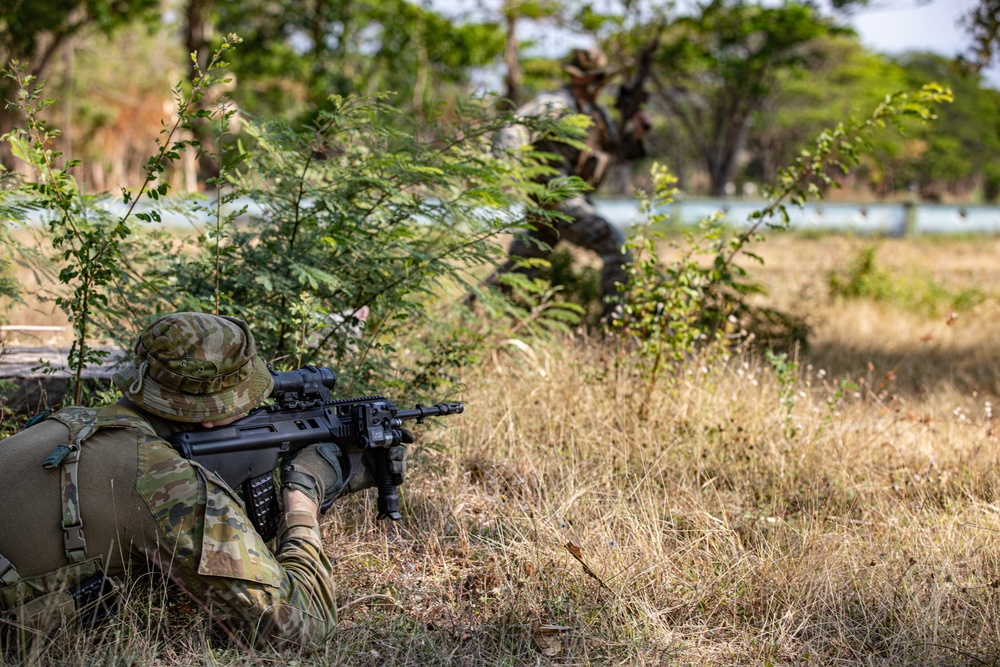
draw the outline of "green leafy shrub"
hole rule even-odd
[[[897,275],[877,264],[878,244],[872,244],[859,249],[844,269],[828,272],[827,282],[831,298],[843,300],[869,300],[874,302],[888,304],[906,311],[922,313],[931,316],[940,316],[949,311],[961,311],[970,309],[985,300],[986,296],[979,288],[966,288],[955,290],[941,284],[925,271],[914,270],[904,275]]]
[[[651,172],[654,188],[653,195],[643,198],[640,209],[643,222],[633,227],[625,246],[632,256],[632,261],[626,267],[626,282],[620,286],[620,310],[608,322],[608,330],[629,344],[619,348],[618,367],[630,362],[643,379],[642,404],[644,410],[657,379],[693,352],[696,345],[709,339],[719,342],[719,328],[710,333],[706,323],[705,292],[709,278],[700,258],[712,252],[711,245],[722,237],[723,229],[715,219],[704,220],[698,232],[686,231],[682,243],[674,242],[680,256],[666,266],[659,260],[656,241],[664,236],[656,228],[664,223],[667,214],[662,212],[676,195],[676,178],[664,167],[655,164]]]
[[[603,296],[600,284],[600,270],[596,266],[577,262],[572,251],[567,248],[559,247],[549,256],[548,263],[539,273],[539,278],[548,284],[559,286],[558,296],[564,302],[574,304],[580,308],[581,323],[593,328],[599,325],[603,307]]]
[[[47,232],[57,250],[62,290],[54,299],[70,318],[76,334],[69,362],[77,374],[105,354],[93,341],[111,340],[126,348],[137,330],[159,313],[187,309],[236,315],[250,322],[263,353],[280,369],[309,363],[329,365],[347,377],[340,392],[352,393],[402,387],[414,392],[445,389],[456,365],[469,362],[491,334],[500,330],[524,336],[562,329],[578,319],[578,309],[561,303],[544,280],[520,286],[520,301],[487,294],[485,307],[503,316],[496,325],[487,318],[457,318],[443,326],[440,316],[478,283],[478,269],[496,264],[502,251],[495,238],[525,225],[525,220],[557,215],[551,204],[583,190],[580,179],[554,179],[542,186],[534,181],[551,170],[532,150],[497,157],[490,149],[491,134],[514,119],[495,113],[487,99],[469,101],[424,125],[407,130],[385,98],[338,98],[309,125],[292,127],[284,123],[245,121],[236,137],[227,134],[235,116],[228,105],[212,112],[198,108],[206,88],[220,81],[221,55],[240,40],[231,36],[186,94],[177,86],[178,117],[164,128],[155,153],[146,164],[146,182],[137,193],[122,192],[127,213],[116,216],[100,207],[107,195],[89,196],[70,173],[73,166],[50,148],[59,131],[48,127],[38,113],[52,101],[41,99],[41,85],[8,72],[19,83],[29,128],[7,136],[21,158],[34,167],[38,176],[15,185],[12,191],[49,214]],[[196,141],[178,139],[174,132],[210,118],[217,122],[217,153],[207,155],[220,165],[216,200],[206,203],[167,196],[164,169],[185,150],[202,150]],[[523,121],[533,132],[579,143],[587,132],[579,117]],[[188,215],[199,230],[193,238],[178,237],[157,228],[166,208]]]
[[[249,123],[243,128],[241,157],[225,184],[231,189],[226,196],[249,204],[243,215],[219,218],[199,234],[194,254],[165,253],[155,265],[156,276],[180,296],[170,304],[176,309],[213,310],[239,316],[251,322],[262,349],[280,366],[331,365],[349,377],[347,392],[370,391],[391,386],[410,387],[409,377],[441,378],[442,366],[476,357],[453,340],[419,334],[432,318],[437,323],[441,296],[470,288],[475,267],[497,263],[497,236],[518,227],[534,209],[529,192],[545,202],[578,191],[577,182],[556,182],[543,193],[528,179],[543,167],[533,153],[523,155],[515,162],[491,155],[489,136],[509,119],[491,116],[485,103],[465,105],[454,122],[437,124],[437,134],[429,138],[383,121],[398,113],[381,99],[334,98],[332,111],[321,113],[313,125],[300,130],[281,123]]]
[[[698,231],[686,233],[674,260],[664,265],[657,256],[655,227],[664,225],[666,214],[659,213],[673,200],[675,180],[664,167],[653,165],[654,193],[642,201],[641,214],[645,221],[634,229],[626,245],[635,260],[628,268],[626,284],[620,286],[620,313],[608,323],[610,331],[622,341],[615,363],[639,375],[643,389],[636,394],[644,415],[654,386],[660,377],[669,376],[678,363],[696,353],[713,355],[720,345],[753,340],[748,328],[761,325],[767,333],[763,344],[773,346],[776,341],[786,346],[807,331],[804,324],[792,317],[755,305],[750,298],[763,290],[739,263],[748,259],[762,264],[762,258],[751,250],[754,243],[764,240],[761,229],[787,230],[790,221],[785,202],[801,206],[809,197],[822,198],[822,187],[838,186],[831,172],[847,172],[870,147],[870,135],[889,124],[898,127],[904,119],[933,120],[932,105],[952,100],[950,91],[930,83],[914,93],[899,93],[886,97],[866,119],[820,133],[812,150],[803,150],[795,164],[781,171],[777,187],[767,190],[768,204],[750,215],[746,225],[730,235],[712,218],[703,221]],[[870,275],[872,264],[858,264],[858,276]]]
[[[217,72],[226,66],[221,56],[240,40],[230,35],[215,54],[203,73],[196,68],[197,76],[186,91],[179,83],[173,90],[178,111],[174,122],[163,126],[154,151],[144,166],[144,180],[137,192],[122,189],[121,200],[126,207],[125,213],[117,216],[102,206],[110,197],[106,195],[90,195],[71,173],[80,163],[76,160],[67,160],[51,146],[61,134],[44,119],[43,111],[55,101],[43,97],[44,83],[24,73],[24,65],[14,62],[1,74],[12,81],[18,90],[15,105],[25,114],[26,128],[17,128],[4,136],[14,155],[30,166],[31,174],[4,183],[4,198],[23,197],[23,206],[42,210],[53,252],[51,259],[58,268],[58,280],[64,289],[52,298],[68,317],[75,333],[67,360],[72,374],[72,401],[82,404],[84,391],[83,372],[89,366],[101,362],[110,352],[95,345],[95,340],[117,340],[136,324],[136,306],[151,286],[144,278],[129,279],[126,252],[136,222],[160,222],[158,206],[170,188],[163,178],[169,164],[178,161],[184,150],[197,145],[178,136],[198,118],[211,115],[197,107],[209,87],[223,80]],[[140,201],[153,203],[152,208],[142,211],[136,209]]]
[[[828,276],[828,284],[831,295],[836,298],[851,299],[868,298],[874,300],[887,300],[893,291],[892,277],[887,271],[876,265],[875,260],[878,247],[873,245],[860,249],[849,263],[844,271],[831,271]]]

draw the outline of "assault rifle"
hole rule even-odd
[[[635,160],[646,156],[645,147],[641,139],[633,139],[625,134],[626,125],[634,116],[640,112],[648,100],[649,95],[645,88],[645,82],[649,79],[655,53],[659,45],[663,28],[661,24],[656,36],[644,46],[638,57],[635,72],[630,80],[621,84],[619,88],[616,100],[616,108],[619,112],[619,152],[618,159],[623,160]]]
[[[332,400],[331,393],[337,381],[331,369],[307,366],[294,371],[272,373],[274,385],[271,395],[275,402],[253,410],[246,416],[227,426],[182,432],[171,438],[170,443],[181,455],[215,472],[233,489],[242,488],[247,514],[258,533],[267,541],[277,534],[280,517],[273,473],[281,458],[289,456],[312,444],[326,442],[336,443],[347,457],[341,459],[345,486],[360,471],[366,451],[373,463],[378,490],[378,518],[400,519],[397,493],[389,468],[386,448],[399,445],[402,435],[399,430],[406,419],[422,423],[425,418],[463,413],[463,403],[444,403],[426,407],[419,404],[413,409],[400,410],[382,395]],[[331,501],[322,505],[323,512],[331,505]]]

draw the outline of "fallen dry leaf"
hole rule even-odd
[[[611,590],[597,575],[582,558],[582,550],[576,545],[571,542],[567,542],[565,547],[581,565],[585,573],[597,581],[600,586],[610,591]]]
[[[540,632],[548,634],[562,632],[570,630],[570,626],[552,625],[542,625],[536,627],[536,632]]]
[[[562,651],[562,642],[558,635],[569,628],[565,626],[543,625],[536,626],[533,632],[533,638],[536,644],[544,655],[548,657],[553,657],[559,655]]]

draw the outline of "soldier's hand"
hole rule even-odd
[[[629,119],[625,125],[625,129],[624,134],[636,140],[642,139],[652,125],[652,117],[648,112],[641,110],[636,113]]]
[[[282,488],[292,488],[304,492],[321,505],[332,500],[341,494],[344,486],[342,469],[339,460],[341,451],[335,443],[318,443],[302,449],[295,456],[285,460],[281,469]]]
[[[360,469],[347,484],[346,492],[351,493],[377,486],[373,456],[387,456],[388,469],[391,475],[392,483],[396,486],[402,485],[405,481],[407,448],[404,444],[400,444],[391,447],[371,449],[367,450],[362,458],[363,464]],[[410,444],[415,441],[413,434],[404,429],[399,429],[401,433],[401,443]]]

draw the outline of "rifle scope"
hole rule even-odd
[[[270,396],[281,403],[285,396],[327,396],[336,386],[336,377],[331,369],[312,366],[305,366],[297,370],[282,372],[276,372],[269,368],[274,381],[274,387]]]

